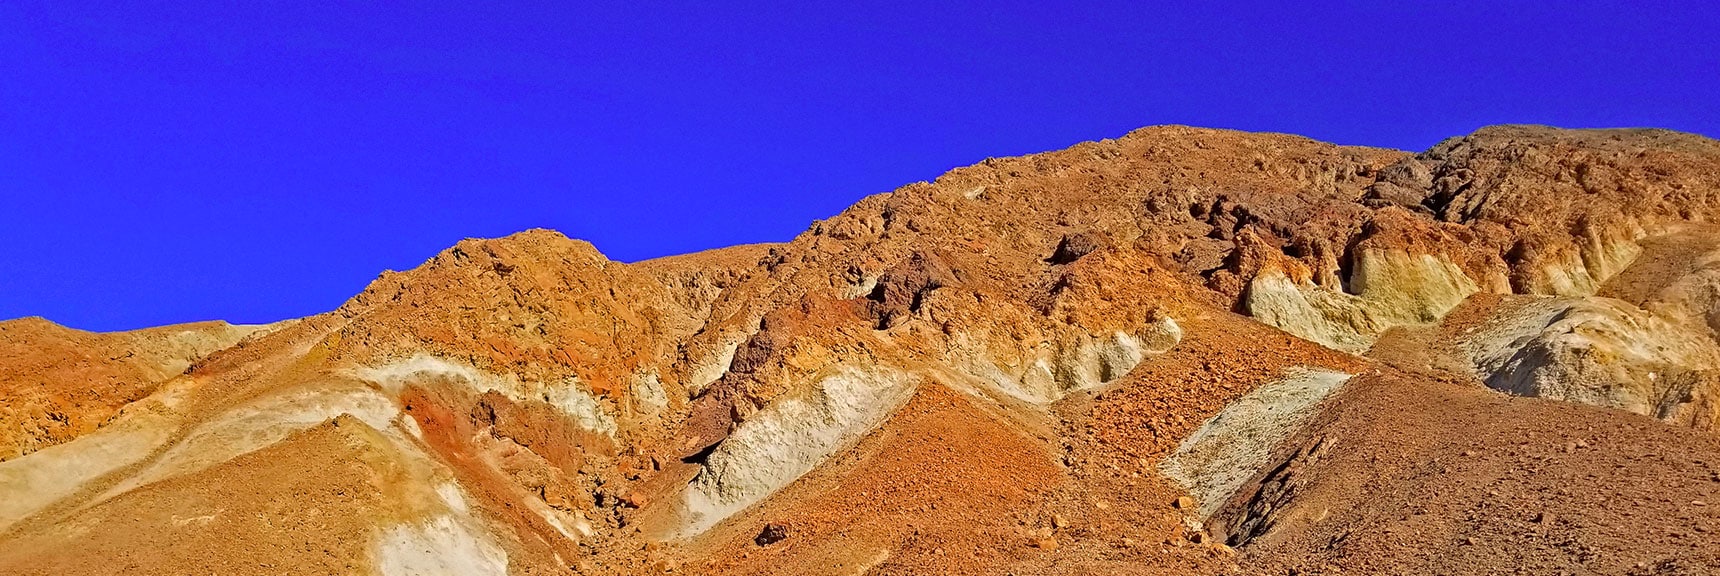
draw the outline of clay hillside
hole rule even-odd
[[[861,201],[783,244],[743,246],[635,263],[611,262],[589,244],[544,229],[454,245],[410,272],[387,272],[335,311],[263,327],[199,324],[111,334],[80,333],[36,318],[0,322],[0,574],[785,574],[1720,574],[1720,142],[1677,132],[1501,126],[1450,139],[1422,153],[1331,145],[1306,138],[1168,126],[1027,157],[992,159]]]

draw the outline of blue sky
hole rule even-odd
[[[740,243],[783,240],[860,198],[988,157],[1032,153],[1166,123],[1297,133],[1328,141],[1418,150],[1489,123],[1543,123],[1569,127],[1656,126],[1720,136],[1720,5],[1712,2],[1315,2],[1287,10],[1274,3],[1085,2],[1072,9],[1045,2],[780,4],[702,3],[414,3],[214,2],[99,3],[22,0],[0,3],[0,319],[37,314],[80,329],[110,330],[206,319],[265,322],[331,310],[385,269],[409,269],[465,236],[497,236],[532,227],[553,227],[626,261]]]

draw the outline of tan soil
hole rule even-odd
[[[1720,441],[1633,415],[1544,400],[1513,398],[1488,391],[1473,382],[1445,381],[1389,373],[1356,381],[1328,412],[1328,422],[1310,431],[1304,439],[1327,438],[1337,446],[1293,480],[1303,488],[1295,497],[1278,504],[1286,518],[1276,529],[1246,547],[1245,562],[1262,572],[1276,574],[1495,574],[1507,571],[1535,574],[1710,574],[1720,569],[1720,550],[1712,545],[1720,531],[1720,514],[1711,503],[1720,495]]]

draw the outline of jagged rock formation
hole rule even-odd
[[[1454,458],[1455,436],[1510,453],[1479,461],[1517,464],[1546,447],[1499,448],[1524,438],[1619,438],[1636,453],[1679,440],[1685,464],[1608,470],[1608,489],[1641,496],[1633,481],[1698,502],[1717,488],[1699,468],[1720,460],[1714,438],[1718,236],[1705,227],[1720,205],[1720,142],[1655,130],[1573,131],[1508,125],[1449,140],[1421,154],[1325,144],[1297,137],[1169,126],[1029,157],[992,159],[861,201],[783,244],[745,246],[629,264],[610,261],[589,244],[543,230],[459,243],[412,271],[386,273],[337,310],[256,331],[206,325],[192,346],[160,345],[162,336],[71,334],[23,321],[1,324],[0,422],[31,421],[0,469],[0,570],[9,573],[383,573],[1106,573],[1339,572],[1490,573],[1511,565],[1517,540],[1465,540],[1456,530],[1496,536],[1539,486],[1457,468],[1413,468],[1414,457]],[[1720,569],[1696,543],[1672,538],[1633,550],[1617,539],[1643,520],[1588,511],[1566,541],[1679,565]],[[1453,486],[1414,480],[1432,474],[1463,486],[1468,473],[1486,475],[1503,497],[1470,515],[1356,505],[1354,495],[1388,489],[1402,499]],[[1351,535],[1398,511],[1439,521],[1437,537],[1400,540]],[[1617,571],[1617,560],[1529,548],[1523,555],[1548,571]],[[1473,407],[1446,436],[1401,429],[1400,409],[1447,415],[1450,404]],[[87,370],[106,370],[124,385],[64,405],[65,425],[38,398],[79,398]],[[1438,562],[1454,544],[1485,549],[1475,562]],[[1354,455],[1401,450],[1379,476]],[[1680,530],[1710,530],[1705,517],[1673,514]],[[1573,477],[1585,469],[1573,462],[1546,468]]]

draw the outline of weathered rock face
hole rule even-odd
[[[1460,366],[1494,389],[1513,394],[1564,400],[1628,411],[1706,430],[1715,424],[1713,372],[1719,350],[1711,322],[1714,306],[1713,254],[1720,240],[1707,225],[1671,225],[1666,233],[1642,237],[1637,257],[1598,286],[1582,290],[1596,295],[1562,296],[1536,295],[1490,295],[1465,300],[1431,334],[1437,337],[1413,364]]]
[[[837,451],[852,445],[881,423],[910,398],[915,389],[914,377],[903,372],[871,367],[838,367],[833,372],[818,378],[809,391],[781,398],[739,423],[731,434],[709,454],[702,471],[685,490],[687,534],[697,534],[791,483]]]
[[[1184,440],[1175,453],[1163,461],[1160,467],[1167,477],[1189,491],[1197,502],[1200,519],[1210,517],[1249,480],[1267,471],[1271,450],[1304,427],[1318,404],[1341,387],[1352,375],[1339,372],[1298,368],[1236,400],[1205,422]]]
[[[1504,301],[1492,317],[1459,340],[1458,347],[1490,387],[1513,394],[1570,401],[1623,410],[1697,428],[1712,429],[1720,420],[1716,395],[1720,393],[1720,350],[1701,317],[1657,314],[1619,300],[1604,298],[1523,297]]]
[[[1640,251],[1638,241],[1651,234],[1663,234],[1687,221],[1706,221],[1713,217],[1716,142],[1671,132],[1627,130],[1565,131],[1536,127],[1494,127],[1449,140],[1414,158],[1405,158],[1381,170],[1358,203],[1372,211],[1340,210],[1356,229],[1347,233],[1328,221],[1315,220],[1288,238],[1265,238],[1266,242],[1292,244],[1294,260],[1308,269],[1264,264],[1283,260],[1275,256],[1256,258],[1265,274],[1254,273],[1243,305],[1267,322],[1342,349],[1362,351],[1385,327],[1431,323],[1475,291],[1572,296],[1593,295],[1607,280],[1627,268]],[[1346,246],[1339,261],[1328,246]]]
[[[24,496],[0,504],[0,572],[99,572],[108,565],[76,558],[61,527],[76,522],[117,555],[148,553],[123,530],[196,530],[197,543],[228,531],[246,538],[295,538],[296,550],[332,550],[341,560],[288,554],[286,571],[523,573],[762,572],[822,572],[835,565],[896,573],[1225,572],[1238,560],[1204,542],[1241,542],[1322,516],[1291,511],[1321,461],[1345,459],[1313,435],[1341,385],[1400,368],[1360,356],[1408,329],[1437,335],[1426,346],[1498,390],[1624,410],[1705,429],[1717,416],[1712,373],[1720,362],[1720,241],[1703,228],[1720,204],[1720,143],[1662,131],[1567,131],[1535,127],[1490,127],[1419,154],[1319,143],[1304,138],[1166,126],[1030,157],[992,159],[861,201],[789,241],[624,264],[550,230],[460,243],[411,271],[386,273],[339,309],[244,338],[241,329],[210,327],[184,346],[74,334],[51,346],[0,323],[1,422],[28,422],[11,455],[0,453],[0,487]],[[27,374],[95,365],[127,382],[92,402],[68,404],[69,425],[40,407]],[[302,458],[322,474],[231,493],[228,508],[194,511],[198,486],[281,472],[280,457]],[[177,556],[143,567],[158,574],[216,570]],[[316,504],[301,511],[269,507],[298,494]],[[755,543],[766,523],[795,537]],[[16,360],[38,350],[58,364]],[[1121,542],[1105,541],[1119,525],[1132,530]],[[71,375],[40,388],[67,391]]]
[[[1302,337],[1337,349],[1355,353],[1365,351],[1380,333],[1392,327],[1435,322],[1480,288],[1460,268],[1443,255],[1411,254],[1404,250],[1364,250],[1356,257],[1357,265],[1349,285],[1354,294],[1321,287],[1304,278],[1298,282],[1281,269],[1262,269],[1251,282],[1243,304],[1246,311],[1257,319]]]

